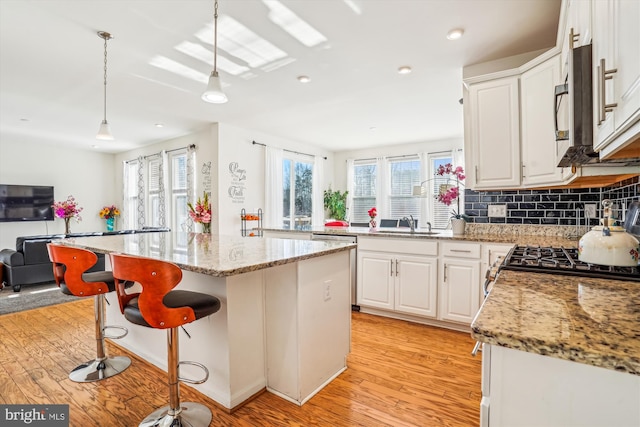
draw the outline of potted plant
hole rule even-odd
[[[454,235],[464,234],[466,222],[469,218],[467,215],[461,213],[460,206],[460,186],[465,186],[461,183],[465,178],[463,167],[459,166],[454,168],[450,162],[437,168],[436,175],[442,176],[446,176],[448,181],[455,179],[455,184],[444,184],[440,186],[437,200],[445,205],[450,206],[455,200],[457,208],[452,210],[450,220],[451,220],[452,230]]]
[[[346,220],[346,203],[348,191],[341,192],[338,190],[333,192],[330,187],[329,189],[324,191],[324,208],[329,212],[329,218],[340,220]]]

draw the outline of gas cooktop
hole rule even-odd
[[[526,246],[515,246],[506,257],[501,268],[507,270],[512,270],[560,274],[575,275],[585,277],[626,280],[636,281],[640,282],[640,267],[622,267],[591,264],[578,260],[578,248]]]

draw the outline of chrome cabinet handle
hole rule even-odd
[[[472,251],[468,250],[452,249],[450,249],[450,252],[466,253],[470,253]]]
[[[391,258],[390,263],[390,274],[392,277],[394,273],[393,268],[393,261]]]
[[[474,179],[475,177],[475,182],[477,185],[478,181],[478,168],[476,164],[475,167],[475,174]]]
[[[617,107],[617,103],[613,103],[609,104],[606,103],[606,89],[605,84],[606,80],[610,80],[614,77],[611,75],[617,73],[617,68],[606,70],[605,59],[601,57],[599,69],[600,75],[600,103],[599,124],[606,119],[606,113],[613,111],[613,108]]]
[[[396,264],[396,270],[395,275],[398,276],[399,270],[398,265],[398,261],[397,258],[395,262]]]
[[[444,267],[444,281],[446,284],[447,280],[447,265],[445,262]]]

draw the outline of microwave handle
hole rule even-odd
[[[556,141],[565,140],[569,140],[569,130],[558,130],[558,117],[560,101],[560,98],[565,95],[568,95],[569,91],[567,82],[566,84],[555,86],[554,109],[555,115],[554,113],[555,131]]]

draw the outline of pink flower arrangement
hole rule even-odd
[[[54,210],[55,215],[59,218],[65,219],[74,218],[78,221],[82,221],[81,220],[80,212],[84,209],[78,206],[78,204],[73,196],[69,195],[66,201],[56,202],[51,206]]]
[[[208,195],[205,191],[204,194],[203,199],[198,198],[195,207],[190,203],[188,203],[189,211],[189,215],[194,222],[198,223],[207,224],[211,224],[212,214],[211,204],[208,197]]]
[[[459,198],[460,194],[460,185],[464,185],[461,183],[465,178],[463,167],[459,166],[454,168],[450,162],[444,165],[440,165],[436,171],[436,175],[442,176],[455,177],[456,184],[454,185],[445,184],[440,186],[440,191],[436,198],[440,202],[448,206],[449,206],[455,201],[457,201],[457,210],[452,210],[452,217],[459,219],[466,219],[466,215],[460,214],[460,202]]]
[[[368,214],[371,219],[375,219],[377,215],[377,209],[374,207],[372,207],[369,211],[368,209]]]

